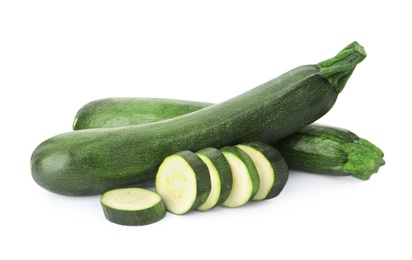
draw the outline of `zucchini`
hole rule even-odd
[[[258,142],[252,142],[244,144],[236,145],[247,153],[253,161],[256,167],[257,171],[259,175],[260,182],[258,191],[252,199],[252,201],[259,201],[273,198],[279,195],[286,183],[288,178],[289,172],[287,164],[282,156],[274,147],[264,143]]]
[[[160,195],[150,190],[142,188],[123,188],[111,190],[104,193],[101,198],[101,203],[106,219],[116,224],[134,226],[148,225],[159,221],[165,217],[166,212],[164,204]]]
[[[365,58],[366,54],[362,46],[355,42],[345,48],[334,57],[316,65],[304,65],[291,70],[263,84],[224,102],[181,116],[170,119],[147,124],[111,128],[89,129],[64,133],[52,137],[44,141],[36,147],[32,154],[30,162],[32,176],[35,182],[47,190],[64,195],[88,195],[99,194],[113,188],[131,185],[143,185],[154,182],[157,169],[166,157],[183,150],[197,151],[207,147],[215,147],[219,149],[224,146],[253,141],[271,143],[279,140],[295,132],[320,118],[331,109],[357,64]]]
[[[90,102],[81,107],[77,113],[73,122],[73,129],[77,130],[93,128],[102,128],[135,125],[143,123],[148,123],[167,119],[193,112],[211,105],[208,103],[170,99],[154,98],[105,98]]]
[[[317,124],[313,124],[303,128],[299,131],[272,144],[277,148],[288,163],[289,167],[301,170],[331,175],[342,176],[351,176],[363,180],[368,180],[373,174],[378,172],[379,168],[385,164],[384,157],[382,150],[367,140],[359,137],[351,131],[341,128]]]
[[[232,186],[232,174],[230,166],[228,162],[225,157],[221,151],[215,148],[209,147],[201,150],[196,153],[205,163],[208,167],[209,172],[211,181],[211,188],[210,193],[206,201],[196,209],[199,211],[206,211],[222,203],[229,196]]]
[[[168,99],[152,98],[113,98],[100,101],[100,100],[91,102],[83,107],[94,107],[95,111],[103,111],[99,106],[105,106],[106,103],[112,103],[106,107],[112,106],[117,107],[117,110],[107,111],[106,115],[95,113],[89,110],[90,113],[78,112],[78,118],[86,122],[86,117],[94,118],[95,128],[106,127],[116,127],[124,125],[118,123],[114,118],[124,118],[131,117],[123,122],[129,125],[149,123],[152,119],[162,120],[186,114],[185,106],[189,110],[196,107],[191,104],[197,105],[197,109],[202,109],[213,104],[200,102]],[[329,168],[320,168],[323,164],[312,160],[312,156],[305,156],[305,160],[301,159],[301,152],[290,152],[296,139],[300,139],[305,136],[305,141],[300,140],[299,142],[312,143],[309,145],[316,148],[312,149],[320,149],[320,143],[311,141],[312,135],[306,135],[310,132],[315,132],[323,135],[327,133],[338,138],[343,135],[355,137],[355,139],[349,138],[350,142],[359,139],[354,133],[344,129],[316,124],[296,133],[296,134],[288,137],[286,141],[281,142],[282,146],[282,151],[289,151],[286,160],[295,168],[318,173],[333,175],[358,175],[358,179],[369,179],[372,174],[378,172],[379,168],[385,164],[383,157],[383,152],[375,145],[367,141],[367,147],[373,147],[372,150],[377,150],[376,157],[368,157],[375,162],[370,164],[373,170],[358,170],[358,174],[353,170],[344,172],[341,170],[337,171]],[[162,114],[161,110],[151,109],[151,106],[155,106],[170,107],[176,113]],[[321,145],[326,149],[332,143],[322,142]],[[131,108],[136,113],[123,113],[123,109],[126,111]],[[107,118],[104,123],[99,117]],[[319,138],[314,133],[313,138]],[[360,143],[366,143],[364,138]],[[365,162],[363,167],[369,164]],[[358,164],[357,169],[361,168]],[[333,161],[327,161],[333,164]],[[144,109],[145,106],[150,108]],[[177,109],[180,105],[181,109]],[[82,126],[87,126],[83,123]]]
[[[221,148],[223,153],[230,165],[232,173],[232,187],[230,193],[228,197],[221,205],[232,208],[241,206],[247,203],[258,191],[260,183],[259,176],[257,170],[253,161],[248,155],[248,154],[241,149],[235,146],[229,146]]]
[[[199,207],[201,205],[205,203],[211,190],[211,181],[207,165],[194,153],[190,151],[181,151],[169,156],[163,161],[158,170],[155,181],[156,190],[164,200],[166,210],[172,213],[179,215],[184,214]]]

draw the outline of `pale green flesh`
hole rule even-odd
[[[240,158],[233,154],[225,152],[222,152],[228,161],[232,172],[233,183],[232,184],[232,188],[228,198],[222,203],[223,206],[230,207],[237,207],[241,206],[245,204],[249,201],[252,194],[253,189],[253,185],[252,180],[249,174],[248,169],[244,162]]]
[[[258,191],[252,199],[254,201],[264,200],[272,188],[275,182],[275,176],[273,168],[271,164],[268,160],[262,153],[255,149],[251,147],[244,145],[237,145],[250,156],[254,163],[259,175],[260,183]]]
[[[161,197],[156,193],[150,190],[145,189],[141,188],[123,188],[109,191],[103,194],[101,199],[101,203],[108,207],[119,210],[130,211],[135,211],[142,210],[150,208],[154,206],[161,201]]]
[[[172,155],[165,159],[163,163],[161,164],[157,173],[155,185],[156,185],[156,190],[163,199],[166,209],[170,212],[176,214],[183,214],[189,211],[192,207],[196,199],[197,191],[197,187],[196,176],[194,171],[185,159],[178,155]]]
[[[217,203],[219,199],[221,190],[221,184],[219,174],[211,160],[206,156],[201,154],[197,154],[205,163],[207,166],[209,171],[211,182],[211,190],[207,199],[205,203],[198,207],[197,210],[201,211],[205,211],[210,209],[214,207]]]

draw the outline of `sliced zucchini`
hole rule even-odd
[[[211,181],[211,190],[206,202],[201,205],[196,209],[199,211],[206,211],[212,208],[226,200],[230,193],[232,186],[232,174],[230,166],[228,162],[223,154],[220,150],[215,148],[210,147],[201,150],[196,153],[205,163],[208,167],[209,172]]]
[[[181,151],[165,158],[158,170],[155,181],[156,190],[161,196],[165,204],[166,210],[174,214],[181,215],[197,208],[205,202],[211,190],[211,183],[210,176],[207,165],[194,153],[190,151]]]
[[[287,181],[289,173],[287,164],[281,154],[274,147],[261,142],[252,142],[244,144],[236,145],[244,151],[250,156],[254,163],[258,172],[260,181],[259,189],[255,196],[250,200],[255,201],[259,201],[273,198],[280,194]]]
[[[255,166],[252,160],[248,155],[248,154],[241,149],[235,146],[228,146],[221,149],[231,168],[232,174],[232,188],[228,197],[221,205],[232,208],[241,206],[247,203],[257,192],[259,188],[259,177]]]
[[[137,226],[151,224],[163,219],[166,213],[165,206],[160,195],[153,191],[142,188],[120,188],[108,191],[103,194],[101,198],[101,203],[105,217],[110,221],[122,225]]]

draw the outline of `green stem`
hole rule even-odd
[[[360,139],[355,141],[351,143],[347,143],[343,145],[343,150],[347,153],[348,159],[347,163],[342,167],[342,170],[361,180],[368,180],[371,176],[373,174],[378,172],[379,168],[385,164],[385,162],[383,158],[384,154],[381,149],[365,139],[360,138]]]
[[[334,57],[327,60],[321,62],[316,65],[320,70],[319,74],[323,76],[329,80],[336,88],[340,92],[342,91],[347,81],[351,75],[357,64],[358,64],[365,59],[367,55],[364,49],[360,44],[355,41],[346,47],[342,50]]]

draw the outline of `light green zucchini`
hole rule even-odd
[[[179,215],[184,214],[199,207],[205,203],[211,190],[211,181],[207,165],[194,153],[190,151],[181,151],[167,157],[160,166],[157,173],[155,182],[156,190],[162,197],[167,211]]]
[[[228,197],[221,205],[232,208],[241,206],[245,204],[251,200],[255,195],[258,192],[260,183],[259,176],[257,170],[253,161],[246,152],[239,148],[235,146],[227,146],[222,148],[223,153],[230,165],[232,174],[232,187],[230,193]]]
[[[273,146],[260,142],[252,142],[248,143],[236,145],[247,153],[253,161],[259,175],[260,183],[258,191],[252,199],[252,201],[258,201],[270,199],[278,196],[283,189],[288,179],[289,171],[286,162],[282,156]]]
[[[159,221],[165,217],[166,211],[162,199],[159,194],[147,189],[139,188],[121,188],[108,191],[103,194],[101,198],[101,203],[105,217],[111,222],[122,225],[137,226],[152,224]]]
[[[223,154],[219,149],[209,147],[201,150],[196,153],[205,163],[208,167],[209,172],[211,181],[211,190],[209,195],[206,201],[196,209],[199,211],[206,211],[220,204],[227,199],[230,193],[232,186],[232,174],[230,166],[228,162]]]

